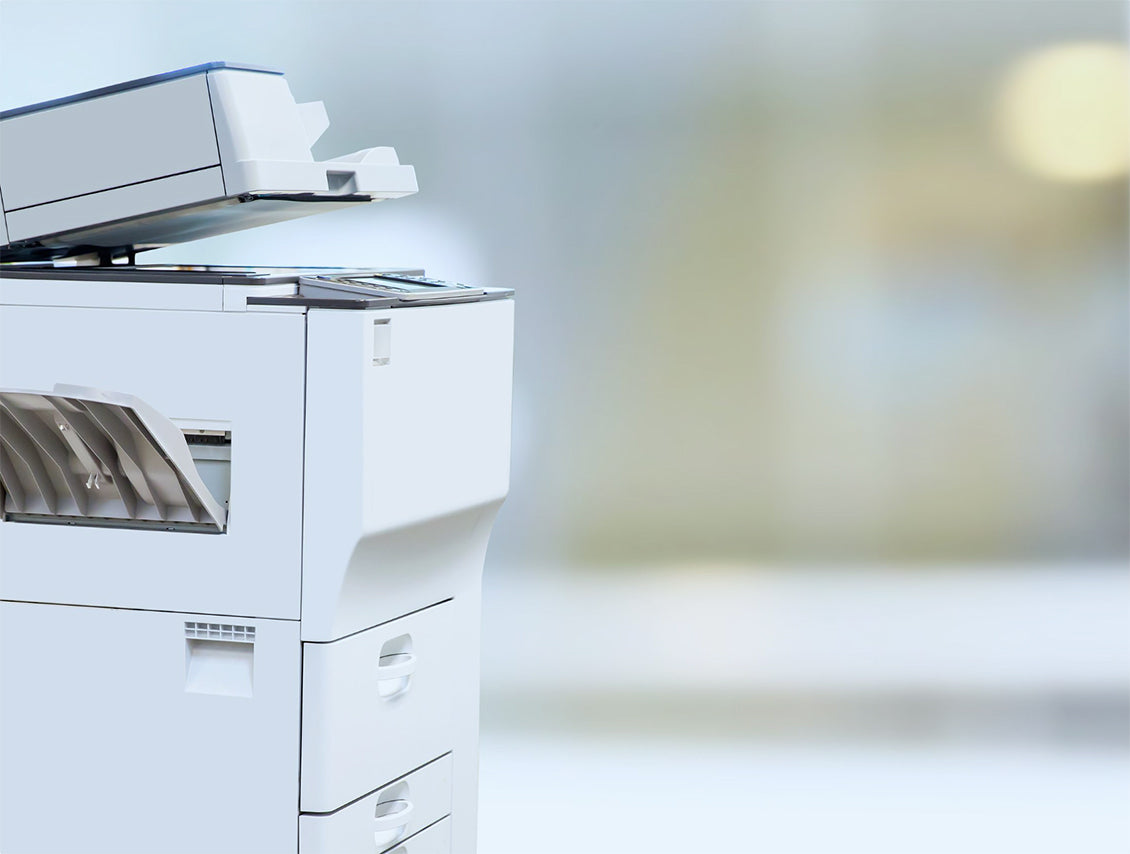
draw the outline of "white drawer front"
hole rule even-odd
[[[372,854],[385,851],[449,814],[451,810],[452,786],[452,755],[448,754],[367,796],[331,814],[303,814],[300,818],[300,854]]]
[[[452,749],[454,724],[455,642],[451,603],[443,603],[335,642],[303,644],[303,678],[301,806],[302,812],[329,812]]]
[[[451,818],[445,818],[416,835],[409,838],[389,852],[387,854],[451,854]]]

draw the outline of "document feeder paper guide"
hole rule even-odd
[[[283,854],[473,854],[476,842],[480,579],[491,526],[508,489],[513,315],[512,291],[436,281],[420,271],[138,265],[144,250],[415,193],[415,172],[382,147],[317,162],[309,149],[329,123],[321,102],[296,104],[280,71],[218,61],[0,113],[0,850],[7,854],[81,851],[85,854]]]

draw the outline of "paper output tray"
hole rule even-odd
[[[226,509],[217,503],[200,477],[183,434],[174,424],[143,401],[133,396],[74,386],[56,385],[51,392],[0,389],[0,517],[7,521],[52,522],[61,524],[151,528],[223,533],[226,525]]]

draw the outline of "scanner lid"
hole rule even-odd
[[[4,119],[127,90],[223,68],[279,75],[285,74],[282,70],[258,65],[220,61],[213,61],[184,68],[123,82],[45,101],[0,111],[0,119]]]
[[[230,62],[211,62],[0,112],[0,261],[39,262],[88,255],[105,262],[142,251],[336,209],[413,194],[417,189],[414,168],[400,163],[392,147],[369,148],[317,162],[310,149],[330,124],[323,102],[296,103],[282,71]]]

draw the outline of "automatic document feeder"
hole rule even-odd
[[[151,854],[212,851],[314,854],[473,854],[476,836],[479,582],[490,530],[508,489],[513,292],[438,281],[411,269],[314,269],[143,265],[134,258],[146,249],[415,192],[415,172],[386,147],[315,162],[309,147],[328,123],[321,104],[296,104],[280,72],[248,66],[213,63],[0,113],[0,645],[0,849],[6,854],[63,851]]]

